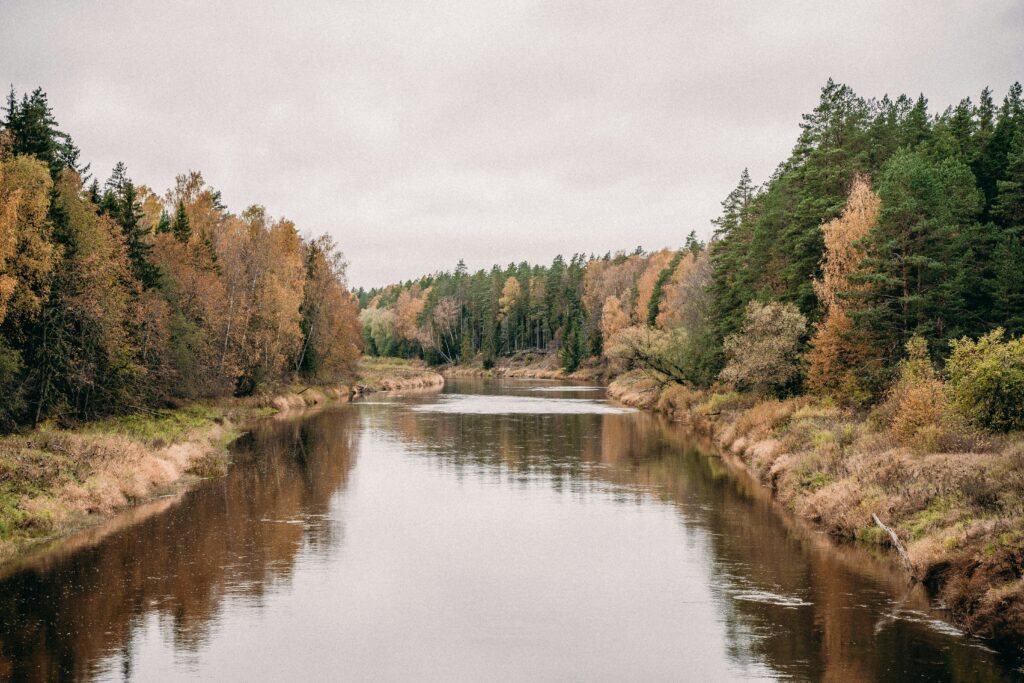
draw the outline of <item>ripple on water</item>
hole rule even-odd
[[[604,387],[592,386],[547,386],[545,387],[537,387],[530,389],[530,391],[537,392],[590,392],[601,391]]]
[[[793,608],[805,606],[811,606],[813,603],[796,596],[791,596],[777,593],[765,590],[751,590],[738,593],[733,595],[733,599],[748,602],[753,602],[784,607]]]

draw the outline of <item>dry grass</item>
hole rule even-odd
[[[24,435],[12,435],[0,439],[0,559],[9,558],[21,548],[35,541],[70,530],[148,497],[178,481],[185,473],[210,474],[215,472],[213,462],[223,462],[223,451],[236,434],[225,421],[220,411],[204,406],[191,406],[175,411],[163,411],[156,415],[132,416],[94,422],[76,431],[44,427]]]
[[[1024,451],[1021,440],[996,439],[974,432],[954,418],[931,389],[923,391],[912,390],[899,397],[891,418],[892,428],[872,428],[863,420],[832,405],[803,399],[768,401],[729,417],[720,431],[728,443],[787,508],[838,536],[886,546],[889,541],[872,522],[871,513],[877,514],[904,539],[918,575],[952,608],[959,622],[977,633],[1024,636],[1024,608],[1019,604],[1024,566]]]
[[[365,357],[360,360],[358,371],[357,387],[360,392],[387,391],[420,388],[438,387],[443,385],[444,379],[442,375],[427,366],[421,361],[393,358]]]
[[[654,408],[659,402],[662,391],[662,385],[647,374],[638,370],[634,370],[618,377],[610,384],[607,390],[608,396],[624,404],[642,408]]]
[[[661,391],[657,404],[657,410],[674,417],[683,417],[693,408],[704,400],[704,395],[700,392],[681,384],[670,384]]]
[[[951,610],[957,622],[974,633],[1024,639],[1024,434],[997,436],[972,429],[951,410],[940,381],[928,376],[895,388],[887,401],[866,416],[824,400],[805,397],[758,401],[749,395],[723,392],[704,395],[679,386],[644,386],[636,375],[627,375],[614,380],[608,394],[631,405],[651,407],[678,417],[689,414],[692,422],[712,433],[722,448],[738,455],[750,472],[768,486],[782,505],[840,538],[885,546],[890,540],[871,520],[876,513],[903,538],[918,575]]]

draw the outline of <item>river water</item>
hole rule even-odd
[[[781,512],[760,487],[732,469],[677,424],[606,402],[600,389],[526,380],[452,380],[442,393],[376,397],[295,417],[264,420],[238,444],[230,473],[178,496],[162,499],[27,560],[0,580],[0,680],[209,681],[370,680],[587,680],[1008,681],[1020,679],[1019,662],[953,630],[888,560],[834,544]]]

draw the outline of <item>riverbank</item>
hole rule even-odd
[[[371,392],[440,388],[445,378],[418,362],[383,359],[364,359],[353,384],[321,387],[288,387],[246,398],[229,398],[172,409],[149,411],[87,423],[70,429],[44,425],[29,432],[0,437],[0,563],[11,560],[31,548],[103,522],[115,514],[153,500],[179,493],[201,479],[224,474],[228,465],[228,447],[256,418],[343,401]]]
[[[677,384],[661,384],[637,371],[615,378],[608,387],[608,396],[624,404],[661,412],[705,434],[767,488],[785,508],[838,538],[875,546],[891,546],[890,537],[874,522],[873,515],[894,530],[904,545],[911,575],[926,585],[939,603],[948,608],[953,621],[973,634],[1024,643],[1024,441],[1021,435],[978,440],[969,452],[915,452],[865,415],[839,408],[828,401],[805,396],[781,400],[757,400],[748,394],[697,392]]]
[[[465,364],[445,366],[442,371],[445,376],[454,377],[499,377],[541,379],[568,379],[589,382],[603,382],[606,375],[606,367],[593,359],[588,359],[574,373],[565,373],[555,355],[532,352],[521,352],[514,355],[501,358],[501,364],[486,369],[480,361]]]

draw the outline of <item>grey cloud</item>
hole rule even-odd
[[[525,259],[547,261],[557,253],[678,245],[691,228],[707,237],[710,222],[744,165],[761,181],[792,148],[801,114],[812,108],[827,77],[847,82],[863,95],[924,91],[936,111],[991,84],[998,94],[1022,75],[1024,14],[1017,2],[789,2],[755,3],[659,1],[615,2],[396,2],[67,2],[0,0],[0,76],[22,90],[41,85],[49,93],[57,115],[101,174],[123,159],[136,179],[162,190],[186,169],[198,167],[234,209],[258,201],[310,233],[333,232],[350,259],[352,284],[375,285],[452,266],[461,255],[472,268]]]

